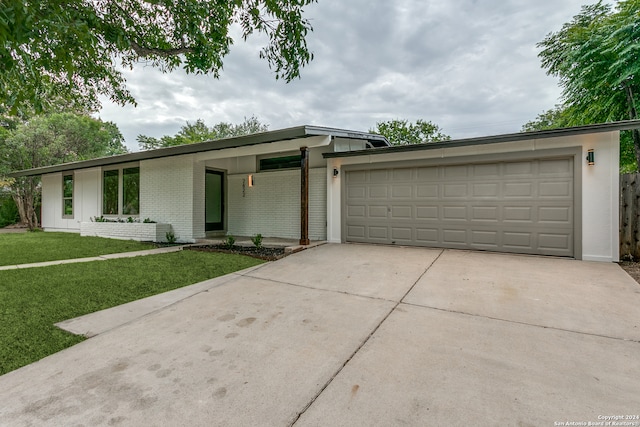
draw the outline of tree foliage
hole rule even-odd
[[[126,153],[127,150],[123,143],[123,138],[116,125],[112,123],[69,113],[58,113],[49,115],[37,116],[24,123],[18,125],[12,130],[6,130],[0,140],[0,176],[9,172],[99,157]],[[21,221],[34,229],[38,222],[35,210],[40,194],[39,179],[35,177],[21,177],[10,180],[2,180],[10,183],[9,188],[19,210]]]
[[[569,126],[638,118],[637,104],[640,98],[640,0],[622,0],[617,3],[615,10],[608,4],[598,3],[583,7],[580,13],[558,31],[550,33],[537,45],[543,49],[539,55],[548,74],[558,77],[563,91],[564,106]],[[632,133],[636,159],[640,159],[640,133],[636,129]]]
[[[449,140],[450,136],[444,134],[439,126],[429,121],[419,119],[414,123],[407,120],[394,119],[387,121],[377,122],[375,129],[370,129],[369,132],[382,135],[386,137],[392,145],[399,145],[416,144],[428,142],[437,142]]]
[[[552,109],[550,109],[540,114],[533,120],[528,122],[522,126],[521,131],[526,132],[546,130],[555,129],[570,126],[569,124],[571,121],[567,114],[566,109],[561,105],[557,105]]]
[[[234,124],[226,122],[220,122],[209,128],[200,118],[194,123],[187,122],[176,135],[172,136],[167,135],[160,138],[160,139],[143,135],[138,135],[137,140],[141,149],[146,150],[208,141],[239,136],[268,131],[268,125],[262,123],[254,116],[247,118],[240,124]]]
[[[235,25],[244,40],[254,32],[266,34],[268,41],[259,54],[279,78],[289,81],[299,76],[301,68],[313,59],[305,39],[311,28],[309,21],[303,17],[303,7],[316,0],[232,0],[228,1],[210,0],[70,0],[63,2],[55,0],[26,1],[22,0],[2,0],[0,10],[0,109],[9,109],[14,113],[30,109],[45,110],[48,100],[60,97],[94,111],[99,104],[98,96],[103,95],[120,104],[135,102],[125,85],[125,80],[117,65],[130,68],[141,60],[166,72],[180,67],[189,73],[208,73],[217,78],[233,42],[230,30]]]

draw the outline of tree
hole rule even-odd
[[[254,32],[267,34],[268,42],[259,53],[276,75],[288,82],[300,75],[301,68],[310,62],[314,56],[308,50],[305,37],[312,28],[308,20],[303,17],[303,8],[316,0],[288,0],[284,1],[260,0],[103,0],[99,1],[69,0],[62,3],[56,0],[25,1],[21,0],[2,0],[0,11],[0,110],[10,110],[14,113],[30,109],[45,110],[49,99],[60,97],[93,110],[99,105],[98,95],[105,95],[118,104],[136,103],[127,89],[121,72],[116,68],[118,63],[129,68],[142,61],[165,72],[181,67],[188,73],[208,73],[217,77],[234,41],[230,34],[230,27],[237,25],[244,41]]]
[[[571,22],[564,24],[561,30],[549,34],[537,45],[543,49],[539,55],[548,74],[559,77],[568,121],[567,125],[578,125],[638,118],[637,104],[640,96],[640,0],[623,0],[618,2],[614,12],[610,5],[599,2],[593,5],[582,7],[581,11]],[[632,134],[636,163],[640,164],[640,131],[634,130]]]
[[[552,109],[550,109],[540,114],[533,120],[528,122],[522,126],[521,131],[525,132],[547,130],[560,128],[568,126],[570,119],[567,115],[566,109],[561,105],[557,105]]]
[[[225,138],[234,137],[256,133],[268,131],[268,125],[261,123],[256,117],[252,116],[239,124],[233,124],[225,122],[220,122],[209,128],[200,118],[194,123],[187,122],[175,136],[164,136],[159,139],[143,135],[138,135],[137,140],[141,149],[145,150],[209,141]]]
[[[5,132],[0,142],[0,172],[15,171],[104,156],[127,153],[127,149],[123,144],[123,138],[115,124],[94,119],[88,116],[80,116],[69,113],[59,113],[43,116],[37,116],[11,130]],[[37,227],[38,221],[35,210],[40,194],[39,178],[35,177],[20,177],[10,180],[9,189],[19,211],[21,221],[31,229]]]
[[[437,125],[429,121],[417,120],[415,124],[404,120],[395,119],[376,123],[376,127],[368,132],[382,135],[386,137],[392,145],[399,145],[416,144],[428,142],[437,142],[451,140],[450,136],[443,134],[441,128]]]

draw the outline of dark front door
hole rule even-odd
[[[205,231],[217,231],[224,230],[224,173],[222,172],[207,170],[205,178]]]

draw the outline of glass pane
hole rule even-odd
[[[111,171],[104,171],[103,176],[103,214],[108,215],[118,215],[118,180],[119,170],[113,170]]]
[[[207,173],[206,175],[205,190],[205,214],[207,223],[220,223],[222,220],[222,176],[217,174]]]
[[[139,215],[139,168],[129,168],[127,169],[123,169],[123,215]]]
[[[294,156],[290,156],[274,158],[262,159],[260,161],[260,170],[265,171],[270,170],[301,168],[301,155],[296,155]]]
[[[67,216],[72,216],[73,214],[73,204],[72,199],[64,199],[64,215]]]
[[[73,175],[63,176],[63,197],[65,198],[69,198],[73,196]]]

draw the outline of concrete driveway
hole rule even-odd
[[[27,425],[324,426],[479,425],[552,426],[570,422],[606,422],[603,417],[640,415],[640,286],[616,265],[537,257],[458,251],[362,245],[323,245],[214,283],[205,291],[103,333],[69,349],[0,377],[0,425]]]

